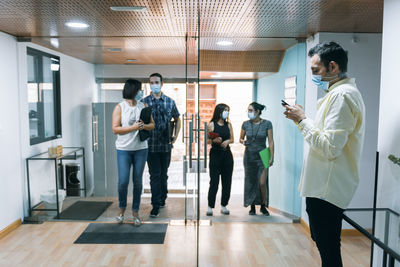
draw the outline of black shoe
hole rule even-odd
[[[161,202],[159,208],[164,208],[166,206],[165,202]]]
[[[159,216],[159,208],[153,207],[153,208],[150,213],[150,217],[155,218]]]
[[[261,205],[260,211],[263,215],[268,216],[270,215],[268,211],[265,206],[266,205]]]
[[[255,206],[256,205],[251,205],[251,208],[249,212],[249,215],[256,215]]]

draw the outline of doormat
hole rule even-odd
[[[101,223],[91,223],[74,243],[77,244],[164,244],[164,241],[168,224],[143,224],[137,228],[133,224]]]
[[[86,201],[77,201],[69,207],[60,213],[59,219],[72,220],[96,220],[113,202]]]

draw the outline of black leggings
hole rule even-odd
[[[215,206],[216,195],[218,190],[219,182],[219,177],[221,176],[222,185],[222,189],[221,206],[227,206],[229,201],[230,196],[232,179],[233,167],[233,158],[232,154],[230,150],[218,150],[212,148],[210,152],[210,161],[209,165],[210,173],[210,184],[208,194],[208,203],[209,207],[214,208]]]

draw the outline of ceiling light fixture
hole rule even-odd
[[[233,42],[225,40],[221,41],[219,41],[218,40],[217,45],[222,46],[229,46],[233,45]]]
[[[89,26],[88,24],[80,22],[69,22],[65,23],[65,25],[71,28],[75,28],[80,29],[88,28]]]
[[[127,59],[127,62],[132,62],[130,63],[137,62],[137,59]]]
[[[145,11],[148,9],[144,6],[111,6],[110,9],[114,11]]]
[[[209,76],[212,78],[219,78],[223,77],[219,74],[214,74]]]

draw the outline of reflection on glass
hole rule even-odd
[[[36,62],[36,58],[33,56],[27,55],[28,73],[28,83],[27,87],[28,91],[28,97],[29,119],[29,126],[30,130],[29,133],[31,138],[39,137],[39,127],[38,108],[39,96],[37,79],[35,70]]]
[[[58,87],[60,63],[56,57],[50,55],[34,49],[28,48],[27,62],[28,66],[28,74],[27,93],[29,113],[29,120],[31,144],[36,144],[51,139],[56,138],[61,132],[56,116],[58,111],[56,98]]]

